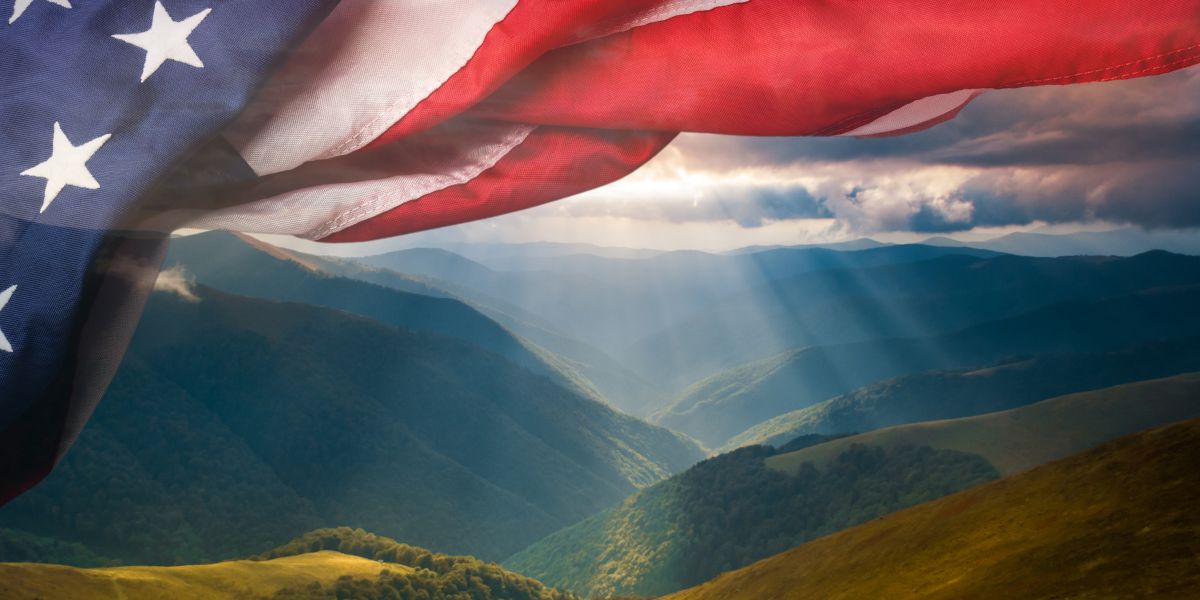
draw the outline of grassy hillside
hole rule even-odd
[[[213,564],[169,567],[126,567],[85,569],[56,565],[30,564],[0,564],[0,597],[15,598],[114,600],[159,600],[163,598],[206,600],[242,598],[268,598],[289,587],[313,583],[324,585],[333,583],[342,576],[375,578],[384,569],[410,574],[412,569],[330,551],[324,551],[268,561],[231,561]]]
[[[670,597],[674,600],[711,600],[737,598],[805,599],[920,598],[927,600],[967,598],[1192,598],[1200,587],[1200,514],[1195,509],[1200,499],[1200,421],[1194,420],[1123,438],[1087,452],[1003,480],[922,505],[822,538]]]
[[[255,560],[236,560],[212,564],[166,567],[128,567],[85,569],[43,564],[0,564],[0,597],[7,598],[149,600],[168,598],[186,600],[231,600],[254,599],[295,600],[335,598],[423,598],[427,600],[447,600],[464,597],[503,600],[571,600],[571,596],[549,589],[540,583],[468,557],[439,555],[357,530],[344,528],[313,531]]]
[[[98,555],[130,563],[172,564],[209,561],[257,552],[326,523],[358,525],[441,551],[499,559],[550,532],[577,521],[700,459],[699,448],[671,433],[615,411],[462,340],[402,329],[327,308],[241,298],[197,287],[194,300],[160,292],[151,299],[121,371],[76,445],[46,482],[0,509],[0,526],[66,542],[80,542]]]
[[[968,416],[1013,408],[1065,394],[1200,370],[1200,337],[1145,344],[1117,352],[1055,355],[1019,359],[983,368],[931,371],[900,377],[869,385],[806,408],[786,413],[759,424],[732,438],[722,450],[727,451],[744,445],[759,444],[778,445],[803,434],[861,432],[900,424]]]
[[[1200,372],[1168,378],[1134,383],[1054,398],[1017,409],[958,419],[904,425],[842,438],[767,459],[769,467],[790,473],[810,463],[820,467],[835,461],[841,452],[857,444],[888,448],[903,447],[916,444],[976,454],[984,457],[1005,475],[1070,455],[1120,435],[1176,421],[1200,416]]]
[[[1151,290],[1096,300],[1064,302],[1009,318],[980,324],[951,334],[922,338],[888,339],[832,346],[807,347],[720,373],[700,382],[657,418],[658,423],[692,435],[710,447],[719,447],[744,430],[766,420],[844,394],[864,385],[905,374],[937,369],[954,369],[990,364],[1010,356],[1110,352],[1149,342],[1200,336],[1200,314],[1193,308],[1200,303],[1200,286],[1185,286]]]
[[[767,447],[749,447],[705,461],[680,475],[640,492],[616,507],[541,540],[504,562],[509,568],[561,588],[587,595],[668,593],[695,584],[813,538],[998,477],[994,469],[977,455],[915,447],[881,449],[858,446],[846,450],[827,469],[810,468],[786,475],[766,467],[763,461],[776,451]]]

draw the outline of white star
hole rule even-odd
[[[147,53],[141,77],[143,83],[167,60],[172,60],[203,69],[203,63],[186,40],[195,28],[204,20],[212,9],[206,9],[192,16],[177,22],[172,19],[160,1],[156,1],[150,29],[140,33],[112,35],[114,38],[144,49]]]
[[[86,162],[107,142],[111,134],[104,135],[78,146],[73,145],[63,132],[59,123],[55,122],[54,126],[52,152],[52,157],[20,174],[47,179],[43,203],[40,212],[44,212],[50,205],[65,186],[69,185],[88,189],[99,189],[100,185],[94,178],[86,166]]]
[[[15,0],[12,14],[8,22],[11,25],[23,14],[28,7],[32,4],[33,0]],[[67,8],[73,8],[68,0],[46,0],[52,3]]]
[[[0,311],[4,308],[18,286],[14,285],[0,293]],[[9,353],[13,352],[13,348],[1,330],[0,333],[0,351],[8,352]]]

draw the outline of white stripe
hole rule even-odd
[[[224,134],[259,175],[287,171],[309,161],[330,158],[353,152],[375,139],[465,64],[482,43],[487,32],[513,8],[518,0],[342,0],[277,74],[238,120]]]
[[[470,135],[455,139],[441,137],[443,147],[435,148],[438,142],[425,138],[406,147],[399,144],[388,147],[388,158],[398,165],[407,165],[406,169],[397,168],[394,175],[363,181],[312,186],[249,203],[207,213],[187,222],[184,227],[207,229],[227,229],[251,233],[289,234],[312,239],[319,239],[433,192],[470,181],[497,162],[525,140],[535,127],[526,125],[492,124],[476,126]],[[178,223],[181,215],[164,215],[165,222]]]
[[[646,25],[667,20],[675,17],[718,8],[731,5],[749,2],[749,0],[663,0],[660,4],[646,9],[621,22],[611,23],[599,28],[600,34],[588,37],[592,39],[623,32]]]
[[[860,136],[877,135],[901,130],[927,122],[954,110],[970,99],[972,95],[984,90],[974,89],[966,89],[927,97],[909,103],[873,121],[841,135],[848,136]]]

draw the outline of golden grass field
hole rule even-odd
[[[957,494],[917,506],[814,541],[668,597],[672,600],[920,598],[924,599],[1105,598],[1200,598],[1200,420],[1191,420],[1123,438],[1078,455]]]
[[[1200,416],[1200,372],[1167,378],[1134,383],[1058,397],[1016,409],[970,417],[897,426],[839,439],[768,459],[767,466],[791,473],[804,462],[812,461],[817,466],[824,465],[855,443],[881,446],[920,445],[980,454],[1005,476],[1079,452],[1116,437],[1167,423]]]
[[[329,551],[321,551],[265,561],[229,561],[212,564],[165,567],[125,567],[86,569],[54,565],[9,563],[0,565],[0,598],[7,600],[39,599],[44,600],[234,600],[268,598],[281,589],[315,582],[328,584],[345,575],[374,580],[384,568],[395,573],[410,573],[412,568]]]

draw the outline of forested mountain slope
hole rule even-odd
[[[0,526],[67,542],[80,542],[100,556],[147,564],[199,562],[260,551],[315,526],[338,524],[360,526],[441,551],[499,559],[547,533],[577,521],[701,458],[695,444],[586,398],[478,346],[450,337],[404,329],[327,308],[238,297],[198,286],[185,295],[159,292],[152,298],[120,372],[79,441],[45,483],[0,509]]]
[[[780,600],[886,598],[956,599],[1063,598],[1192,598],[1200,587],[1196,558],[1200,553],[1200,514],[1195,509],[1200,497],[1200,421],[1193,420],[1126,437],[1028,472],[912,508],[806,544],[672,596],[670,600],[723,600],[731,598],[770,598]]]

